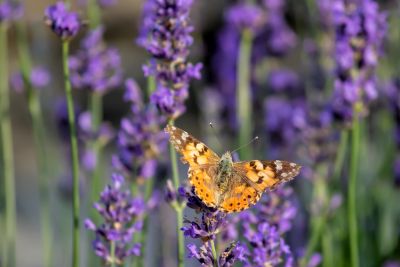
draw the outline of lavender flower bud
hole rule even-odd
[[[76,36],[80,29],[81,23],[78,14],[74,12],[69,12],[64,2],[60,1],[46,8],[45,13],[46,24],[51,27],[54,33],[59,36],[63,40],[69,40]]]

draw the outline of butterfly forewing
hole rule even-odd
[[[174,146],[177,151],[182,154],[182,161],[189,164],[192,167],[209,164],[213,165],[218,164],[219,159],[218,155],[209,148],[206,145],[184,131],[174,126],[168,125],[164,130],[170,134],[170,141]]]
[[[271,161],[257,160],[238,162],[234,163],[234,171],[236,172],[249,182],[257,191],[262,192],[268,189],[273,189],[277,186],[283,183],[291,180],[300,173],[301,166],[294,163],[280,160]]]
[[[189,164],[188,177],[190,183],[194,188],[195,193],[208,207],[217,207],[218,191],[216,187],[215,181],[217,165],[219,161],[218,155],[206,146],[206,145],[184,131],[174,126],[168,125],[165,129],[170,135],[170,141],[178,152],[182,155],[182,161]]]

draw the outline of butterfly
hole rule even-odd
[[[170,141],[178,152],[182,155],[181,161],[189,164],[188,175],[188,179],[194,190],[194,192],[202,201],[208,207],[215,208],[225,213],[238,212],[242,211],[257,203],[263,193],[268,189],[273,190],[277,186],[292,179],[300,173],[301,166],[295,163],[279,160],[270,161],[264,160],[257,160],[233,162],[232,156],[229,151],[224,154],[220,157],[203,143],[198,140],[183,130],[175,126],[167,125],[165,130],[170,136]]]

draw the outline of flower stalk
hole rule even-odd
[[[239,134],[239,146],[245,144],[251,140],[251,136],[253,127],[251,119],[252,117],[251,100],[250,75],[251,55],[253,35],[252,31],[249,29],[243,29],[241,36],[241,38],[237,66],[237,89],[236,93],[237,109],[237,119],[240,125]],[[251,146],[247,146],[242,148],[239,153],[241,159],[248,159],[252,156],[252,151]]]
[[[4,178],[5,198],[5,239],[4,266],[14,267],[16,264],[16,210],[15,187],[14,161],[13,156],[13,138],[10,113],[10,97],[9,95],[7,57],[8,53],[7,36],[7,25],[3,22],[0,26],[0,106],[0,130],[2,153],[1,157],[3,160],[2,173]]]
[[[360,120],[355,113],[355,115],[351,131],[351,148],[350,169],[350,173],[348,183],[348,215],[349,233],[351,266],[355,267],[359,267],[359,261],[358,254],[359,256],[358,239],[357,211],[356,196],[357,198],[357,186],[358,166],[359,162],[360,142]]]
[[[71,84],[70,79],[70,75],[68,63],[69,49],[69,41],[64,40],[62,44],[62,57],[63,61],[64,81],[68,112],[68,117],[70,133],[71,157],[72,161],[73,187],[73,246],[72,267],[79,267],[79,247],[80,237],[79,233],[80,227],[80,220],[79,215],[80,211],[79,180],[79,159],[78,150],[77,135],[75,118],[74,109],[74,104],[73,100]]]
[[[52,229],[50,216],[49,193],[49,172],[48,157],[45,143],[46,139],[45,129],[39,95],[37,90],[33,86],[30,77],[32,67],[31,64],[31,58],[26,37],[26,28],[21,22],[17,24],[17,42],[21,71],[22,75],[27,92],[28,108],[31,117],[38,163],[39,190],[40,200],[40,211],[41,231],[43,247],[43,266],[48,267],[52,266]]]

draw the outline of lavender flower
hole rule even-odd
[[[244,235],[245,239],[249,242],[249,252],[250,256],[247,259],[244,266],[248,267],[253,266],[276,266],[284,263],[284,266],[294,266],[294,260],[289,246],[285,243],[284,239],[280,236],[279,232],[276,227],[270,225],[266,222],[258,224],[255,229],[248,222],[244,222]]]
[[[39,66],[36,67],[34,67],[31,71],[29,84],[30,83],[34,89],[42,89],[48,85],[50,81],[51,78],[49,73],[47,69],[43,67]],[[14,90],[18,93],[21,93],[25,91],[25,86],[22,74],[21,72],[15,72],[11,77],[11,85]]]
[[[157,158],[165,147],[166,140],[166,136],[161,130],[160,125],[164,123],[164,119],[160,117],[154,107],[150,105],[144,105],[140,90],[134,80],[130,79],[125,82],[126,88],[124,99],[131,104],[131,114],[121,120],[121,126],[118,135],[118,154],[113,157],[113,165],[119,170],[134,177],[137,177],[138,181],[152,177],[155,173],[157,165]]]
[[[60,1],[55,4],[48,7],[45,11],[46,24],[50,26],[54,33],[64,40],[69,40],[76,36],[80,29],[81,23],[78,14],[74,12],[69,12],[64,2]]]
[[[22,17],[23,13],[23,7],[21,4],[8,0],[1,2],[0,5],[0,23],[15,21]]]
[[[198,214],[201,214],[201,219],[195,218],[192,220],[185,219],[186,225],[181,229],[186,237],[190,237],[194,239],[198,239],[203,243],[199,248],[194,244],[188,244],[187,247],[189,253],[187,257],[196,259],[204,266],[214,266],[217,261],[219,266],[228,267],[232,266],[238,260],[244,261],[245,250],[241,244],[233,242],[218,256],[213,254],[212,243],[216,239],[216,235],[225,229],[227,225],[226,214],[219,211],[214,208],[207,207],[192,191],[180,189],[181,194],[184,193],[187,200],[187,206]]]
[[[201,63],[193,64],[187,61],[189,52],[189,48],[193,41],[191,34],[193,28],[189,22],[189,12],[192,5],[192,0],[161,0],[159,1],[149,0],[149,4],[145,4],[145,12],[143,20],[144,33],[143,29],[138,41],[151,55],[154,58],[143,68],[146,76],[152,76],[156,77],[157,85],[157,90],[151,100],[166,117],[174,119],[184,112],[183,103],[187,97],[189,84],[193,78],[198,79],[201,77],[200,71],[202,67]]]
[[[239,31],[246,29],[250,30],[255,33],[259,31],[265,24],[267,20],[266,14],[261,7],[255,4],[245,3],[240,3],[230,7],[225,16],[226,21],[230,22]]]
[[[282,157],[282,149],[286,147],[287,151],[292,149],[298,139],[299,135],[307,126],[307,111],[305,101],[301,98],[289,100],[276,96],[271,96],[265,100],[264,104],[266,129],[270,137],[270,143],[273,144],[271,151],[273,157]]]
[[[94,205],[95,208],[103,218],[104,222],[97,227],[90,219],[85,219],[85,227],[90,230],[96,232],[96,238],[93,243],[93,247],[97,256],[103,259],[106,264],[115,263],[118,265],[122,265],[128,256],[139,256],[141,245],[138,243],[131,245],[133,234],[141,230],[142,226],[142,217],[145,207],[143,199],[139,198],[133,198],[128,190],[123,191],[124,179],[120,174],[112,174],[112,184],[105,187],[101,194],[99,202]],[[113,259],[111,253],[111,246],[112,242],[115,246],[115,254]]]
[[[336,30],[335,43],[336,72],[335,89],[333,99],[333,109],[337,117],[346,122],[350,122],[355,115],[365,115],[367,111],[367,104],[377,96],[375,70],[380,53],[382,44],[386,31],[386,16],[379,12],[378,4],[372,0],[362,0],[356,4],[343,1],[338,1],[333,7],[333,11],[334,25]]]
[[[69,58],[69,64],[71,71],[71,79],[73,86],[79,89],[83,89],[86,88],[92,91],[104,94],[110,90],[120,85],[122,78],[122,74],[121,59],[118,50],[114,48],[107,48],[103,41],[104,27],[99,27],[92,31],[82,40],[80,48],[81,48],[77,53]]]

